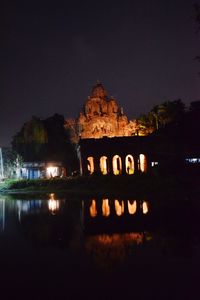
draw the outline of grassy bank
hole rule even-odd
[[[147,195],[155,195],[164,194],[169,196],[178,194],[179,196],[188,197],[200,195],[200,188],[198,183],[198,179],[186,176],[152,176],[148,175],[120,176],[103,176],[93,175],[95,176],[79,177],[74,177],[50,179],[24,180],[4,181],[6,182],[0,184],[0,193],[16,193],[14,194],[23,193],[66,193],[78,195],[95,195],[102,194],[116,196],[120,195],[127,196],[140,196],[144,197]]]

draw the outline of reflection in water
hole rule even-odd
[[[144,238],[144,233],[127,233],[123,234],[114,234],[110,235],[104,234],[95,236],[94,238],[96,241],[98,243],[106,245],[111,244],[113,245],[120,244],[125,241],[128,243],[133,242],[137,244],[141,244],[143,242]]]
[[[148,212],[148,203],[145,201],[143,201],[142,206],[143,214],[147,214]]]
[[[88,236],[85,242],[85,246],[87,254],[91,257],[96,265],[100,268],[113,270],[113,267],[121,263],[125,262],[125,260],[129,258],[134,254],[136,247],[143,244],[146,240],[146,233],[140,232],[129,233],[119,234],[118,233],[110,235],[106,234],[101,234],[93,236]]]
[[[160,208],[159,213],[152,211],[151,207],[147,201],[119,199],[93,198],[89,201],[86,199],[82,201],[66,201],[65,199],[55,200],[59,198],[52,193],[47,199],[32,199],[28,200],[10,199],[0,199],[0,234],[2,246],[5,240],[2,237],[7,235],[12,245],[18,250],[26,245],[26,239],[37,245],[45,246],[45,252],[49,250],[46,246],[54,246],[62,248],[68,247],[75,257],[80,254],[80,261],[83,257],[85,264],[89,260],[97,267],[114,270],[113,266],[117,266],[121,264],[126,264],[130,266],[134,258],[138,262],[145,260],[147,261],[151,260],[151,256],[156,259],[161,256],[174,256],[189,255],[197,245],[196,238],[198,228],[194,228],[191,222],[186,222],[188,214],[188,208],[177,206],[177,214],[170,214],[170,208],[166,211]],[[22,234],[25,238],[23,244],[18,243],[17,239]],[[21,253],[24,253],[23,247]],[[170,231],[168,227],[170,223]]]
[[[97,214],[96,201],[94,200],[92,200],[92,204],[90,206],[90,215],[91,217],[95,217]]]
[[[50,199],[48,201],[48,207],[49,211],[53,214],[55,214],[55,212],[59,210],[60,206],[59,200],[55,200],[55,194],[51,193],[53,194],[50,194]]]
[[[0,231],[4,231],[5,225],[5,199],[0,199]]]
[[[139,213],[145,214],[149,213],[149,206],[147,201],[143,201],[138,203],[138,206],[136,200],[120,200],[114,199],[116,200],[103,199],[98,201],[98,203],[102,203],[102,210],[98,210],[97,205],[97,201],[94,199],[92,199],[89,206],[89,211],[90,217],[95,218],[93,217],[100,216],[102,211],[102,215],[102,216],[107,217],[111,216],[115,210],[115,214],[118,216],[122,216],[124,214],[134,215],[137,211]],[[114,210],[112,208],[114,204]]]
[[[124,201],[121,201],[121,205],[120,202],[117,200],[115,200],[115,210],[117,215],[120,216],[124,213]]]
[[[108,217],[110,215],[110,211],[109,200],[107,199],[103,199],[102,202],[102,213],[104,217]]]
[[[132,204],[131,202],[133,202],[128,200],[128,211],[130,215],[131,213],[131,215],[136,213],[137,208],[137,204],[135,199]]]

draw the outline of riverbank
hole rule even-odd
[[[140,175],[126,176],[85,176],[60,178],[29,180],[18,180],[6,181],[0,184],[0,194],[38,194],[57,193],[62,194],[62,193],[81,196],[82,195],[101,195],[114,196],[137,197],[139,196],[143,198],[151,196],[155,196],[164,195],[169,197],[178,195],[184,198],[198,197],[200,193],[199,179],[195,177],[181,175],[179,176],[155,176],[144,174]]]

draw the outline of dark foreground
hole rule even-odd
[[[7,198],[3,195],[0,200],[0,259],[1,295],[2,299],[123,299],[196,299],[198,291],[200,260],[200,226],[199,211],[188,202],[177,198],[172,206],[172,201],[167,205],[155,205],[162,199],[108,198],[95,197],[77,198],[72,200],[67,196],[58,199],[54,193],[44,199],[32,198],[24,200]]]

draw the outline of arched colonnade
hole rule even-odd
[[[107,156],[93,157],[91,156],[87,157],[87,170],[89,174],[93,174],[95,172],[101,173],[104,175],[110,174],[119,175],[126,174],[131,175],[138,172],[143,172],[141,173],[147,172],[147,159],[146,155],[141,153],[141,154],[133,156],[134,155],[128,154],[124,156],[123,157],[117,154],[114,155],[109,157]]]

